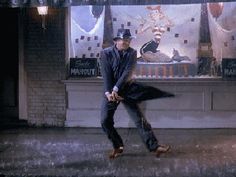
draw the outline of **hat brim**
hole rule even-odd
[[[117,36],[119,37],[114,37],[113,40],[115,41],[119,39],[132,39],[137,38],[135,36],[125,37],[121,37]]]

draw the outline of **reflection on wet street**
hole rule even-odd
[[[120,177],[129,176],[136,177],[146,176],[175,177],[236,177],[236,129],[154,129],[156,135],[159,140],[160,144],[169,144],[172,148],[170,152],[157,159],[153,153],[148,152],[141,140],[136,129],[118,129],[125,143],[124,151],[123,155],[113,160],[109,160],[108,155],[113,148],[100,128],[17,128],[19,129],[0,130],[0,176],[64,176],[89,176],[87,177],[98,176]]]

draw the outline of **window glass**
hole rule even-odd
[[[236,16],[234,15],[236,10],[236,2],[189,4],[144,5],[98,6],[72,6],[70,10],[70,58],[99,58],[100,51],[104,48],[114,44],[112,40],[119,28],[128,28],[135,37],[131,42],[131,46],[137,50],[137,67],[135,73],[135,77],[140,78],[190,78],[198,77],[205,78],[217,78],[222,76],[222,59],[232,59],[236,58]]]

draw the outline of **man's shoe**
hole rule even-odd
[[[159,145],[155,152],[156,157],[160,157],[161,154],[166,153],[170,150],[170,146],[168,145]]]
[[[110,153],[109,157],[110,159],[114,159],[115,158],[123,153],[123,146],[120,147],[115,149]]]

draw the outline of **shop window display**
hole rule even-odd
[[[112,38],[119,28],[126,28],[130,29],[131,33],[135,34],[136,38],[132,40],[131,46],[137,50],[138,54],[137,67],[134,76],[138,78],[220,78],[222,74],[222,59],[226,58],[231,59],[236,58],[236,44],[235,40],[236,28],[236,17],[233,15],[236,9],[236,2],[226,2],[222,3],[186,4],[145,5],[97,6],[74,6],[70,7],[70,58],[92,58],[96,57],[99,61],[99,54],[102,48],[112,45]]]

